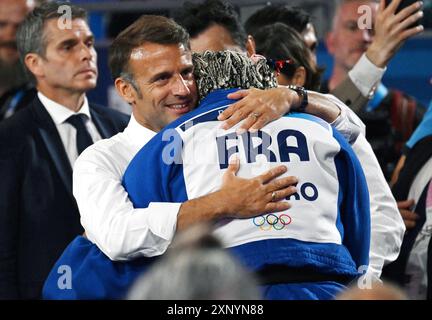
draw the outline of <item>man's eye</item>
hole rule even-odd
[[[163,84],[167,82],[168,82],[169,78],[169,76],[163,76],[159,77],[154,81],[159,84]]]
[[[357,24],[353,23],[347,25],[347,29],[351,31],[356,31],[358,28]]]
[[[186,71],[182,73],[182,77],[185,79],[189,79],[193,77],[193,71],[191,70],[187,70],[189,71]]]

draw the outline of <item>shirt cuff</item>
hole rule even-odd
[[[365,126],[363,123],[353,111],[337,98],[330,94],[324,95],[337,106],[340,110],[340,114],[331,124],[331,126],[339,131],[350,144],[354,143],[357,138],[359,134],[365,134]]]
[[[153,234],[157,235],[157,236],[170,242],[173,238],[176,231],[177,223],[177,218],[180,207],[183,203],[165,203],[151,202],[148,207],[150,213],[147,220],[149,227]]]
[[[365,53],[364,53],[359,60],[348,74],[351,80],[356,86],[362,94],[364,96],[370,99],[374,94],[377,86],[381,80],[387,68],[380,68],[373,64],[367,57]]]

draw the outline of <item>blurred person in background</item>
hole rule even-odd
[[[406,294],[401,288],[396,285],[387,282],[381,283],[376,282],[372,283],[370,287],[361,288],[356,284],[353,285],[336,297],[336,300],[408,300],[408,296]]]
[[[331,93],[347,76],[352,77],[353,73],[358,72],[353,67],[359,63],[370,66],[363,70],[371,70],[356,77],[357,85],[362,89],[363,95],[373,97],[364,108],[355,111],[366,125],[366,137],[371,144],[387,180],[389,180],[399,158],[404,144],[408,139],[422,119],[424,112],[424,107],[413,98],[398,90],[392,90],[385,87],[380,80],[390,59],[399,49],[407,39],[423,32],[423,26],[411,26],[424,15],[421,10],[422,2],[416,2],[400,11],[396,12],[401,0],[394,0],[386,8],[385,1],[381,0],[379,4],[371,0],[344,0],[338,4],[333,19],[332,28],[326,37],[326,43],[329,53],[334,57],[334,64],[331,76],[325,86]],[[365,12],[357,10],[363,5],[368,6],[373,16],[374,24],[372,28],[367,27],[360,29],[357,22]]]
[[[36,90],[26,77],[23,66],[19,60],[19,55],[17,50],[16,37],[16,33],[19,26],[22,22],[27,14],[34,8],[35,1],[29,0],[0,0],[0,121],[9,117],[32,101],[36,94]]]
[[[218,238],[211,234],[212,228],[208,225],[199,224],[188,228],[177,235],[164,257],[153,265],[151,269],[135,282],[126,299],[135,300],[244,300],[257,300],[261,298],[258,286],[258,280],[255,275],[244,267],[237,259],[224,249],[222,244]]]
[[[398,91],[388,91],[380,82],[390,60],[395,55],[406,40],[422,32],[422,27],[409,27],[410,23],[420,19],[421,13],[417,12],[420,7],[419,3],[414,4],[408,9],[395,15],[396,10],[400,0],[395,1],[390,7],[384,9],[384,0],[381,1],[381,7],[377,11],[377,2],[369,0],[349,0],[338,2],[331,32],[327,35],[326,43],[330,54],[334,56],[335,63],[332,76],[328,82],[323,82],[322,92],[330,92],[340,99],[361,117],[367,127],[367,137],[377,156],[386,178],[388,180],[399,156],[402,143],[406,141],[422,117],[423,111],[421,107],[417,108],[417,102],[412,98],[402,94]],[[299,32],[316,59],[315,55],[318,42],[310,15],[302,9],[281,4],[277,4],[264,7],[250,16],[245,24],[246,31],[255,38],[256,34],[263,26],[277,22],[285,23]],[[359,30],[356,23],[361,15],[357,10],[360,5],[367,5],[371,8],[374,24],[372,29]],[[390,128],[389,106],[382,107],[372,112],[381,102],[386,95],[385,104],[392,105],[397,109],[394,113],[393,127]],[[384,125],[378,121],[385,121]]]

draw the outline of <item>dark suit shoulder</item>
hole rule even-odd
[[[129,122],[130,116],[128,115],[118,111],[111,108],[96,104],[90,104],[90,108],[101,115],[104,115],[109,117],[117,121],[122,122],[127,124]]]
[[[37,128],[36,123],[33,112],[30,108],[25,108],[14,114],[12,117],[11,117],[0,122],[0,145],[4,147],[10,145],[18,145],[22,141],[26,139],[26,137],[34,135]]]

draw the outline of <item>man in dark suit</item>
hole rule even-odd
[[[70,241],[83,230],[80,224],[78,208],[72,194],[72,167],[77,157],[88,145],[102,138],[107,138],[124,129],[127,124],[127,117],[113,110],[88,104],[85,93],[96,86],[97,70],[93,36],[87,24],[85,11],[68,3],[49,3],[36,8],[26,19],[16,34],[20,58],[34,81],[38,91],[37,96],[31,104],[0,124],[0,299],[36,299],[40,297],[42,285],[53,264]]]

